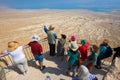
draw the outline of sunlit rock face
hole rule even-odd
[[[114,62],[112,64],[109,70],[105,76],[103,80],[120,80],[120,58],[116,58]]]

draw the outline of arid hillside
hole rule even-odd
[[[16,40],[20,42],[20,44],[26,44],[30,41],[33,34],[35,33],[40,35],[42,39],[43,38],[47,37],[43,30],[43,26],[45,25],[50,26],[48,25],[52,25],[55,27],[55,31],[58,35],[60,38],[60,34],[64,33],[65,34],[69,37],[70,35],[74,35],[73,34],[78,36],[78,41],[81,39],[86,39],[92,43],[95,43],[99,45],[102,41],[104,38],[109,39],[111,47],[115,47],[119,45],[120,45],[120,17],[119,13],[111,12],[112,13],[100,12],[95,12],[80,10],[40,10],[17,10],[9,9],[5,10],[3,8],[0,12],[0,50],[8,48],[7,47],[7,42],[12,40]]]

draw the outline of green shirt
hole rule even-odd
[[[78,59],[79,53],[79,51],[78,51],[74,53],[70,51],[68,51],[69,60],[68,61],[69,64],[76,64]]]

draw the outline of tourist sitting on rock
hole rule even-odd
[[[44,30],[47,34],[48,40],[50,51],[50,56],[55,56],[56,55],[55,52],[55,48],[57,36],[55,32],[54,31],[53,32],[54,28],[51,24],[49,27],[49,29],[45,26],[44,25]]]
[[[87,66],[90,72],[91,72],[96,64],[98,55],[98,51],[99,49],[96,45],[92,45],[90,48],[90,51],[91,53],[87,60]]]
[[[77,68],[77,63],[80,52],[78,50],[78,46],[76,42],[76,36],[71,36],[71,41],[69,45],[69,48],[67,56],[68,65],[68,69],[67,73],[70,77],[71,76],[70,73],[71,70],[73,72],[72,76],[76,76],[75,75]]]
[[[62,38],[58,39],[57,52],[57,58],[58,56],[60,60],[63,60],[64,58],[65,47],[64,46],[66,42],[66,35],[62,34],[61,33],[61,37]]]
[[[31,47],[31,50],[36,61],[37,60],[39,62],[40,70],[44,70],[45,66],[43,64],[43,58],[44,60],[43,51],[42,45],[38,42],[40,39],[38,35],[33,35],[32,40],[28,45]]]
[[[101,60],[102,60],[106,58],[111,57],[112,53],[112,49],[111,48],[108,44],[108,40],[105,39],[101,45],[100,44],[100,48],[99,52],[100,50],[99,55],[97,59],[97,65],[95,66],[97,69],[101,69]]]
[[[87,68],[88,67],[86,67],[83,65],[81,65],[78,70],[77,76],[73,77],[72,80],[98,80],[98,79],[95,75],[91,74]]]
[[[120,57],[120,47],[115,48],[113,50],[115,51],[115,55],[114,53],[113,58],[112,60],[113,62],[116,57]]]
[[[26,75],[24,74],[28,72],[28,65],[27,60],[23,52],[23,46],[19,46],[19,43],[16,41],[11,41],[9,42],[8,43],[8,49],[4,51],[1,52],[3,53],[10,54],[14,62],[17,67],[22,73],[24,75]]]

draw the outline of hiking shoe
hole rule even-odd
[[[44,65],[41,69],[41,66],[40,69],[42,72],[45,68],[45,67]]]

